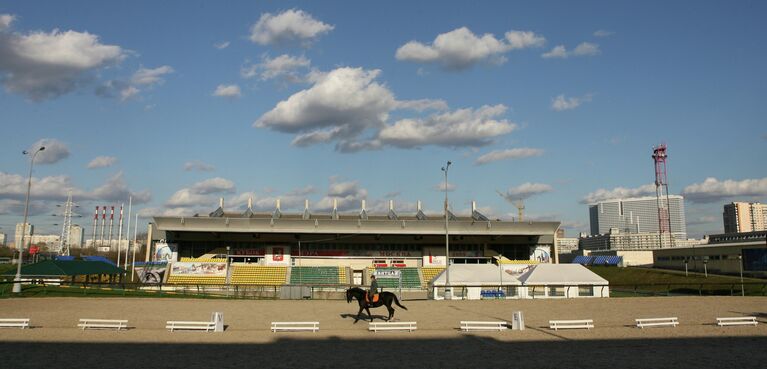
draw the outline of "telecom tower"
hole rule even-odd
[[[667,176],[666,163],[668,158],[666,145],[662,143],[656,147],[653,147],[653,153],[652,157],[654,161],[655,171],[656,199],[658,211],[659,231],[659,237],[660,247],[664,249],[664,239],[668,238],[671,243],[669,247],[673,247],[673,236],[671,232],[671,225],[670,221],[668,183]]]
[[[64,256],[69,256],[69,241],[71,233],[72,220],[71,219],[73,215],[73,209],[74,205],[72,199],[72,192],[69,190],[68,195],[67,202],[65,203],[63,215],[64,218],[61,236],[58,250],[58,254]]]

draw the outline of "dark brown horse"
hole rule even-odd
[[[380,292],[378,301],[369,304],[365,299],[366,291],[356,287],[354,287],[347,290],[346,293],[347,302],[351,304],[352,298],[357,299],[359,306],[359,310],[354,322],[355,324],[360,318],[361,312],[365,309],[372,322],[373,321],[373,317],[370,312],[369,308],[376,308],[385,305],[389,313],[387,321],[391,321],[395,311],[392,307],[392,303],[394,303],[398,306],[406,310],[408,309],[399,303],[399,301],[396,295],[390,292]]]

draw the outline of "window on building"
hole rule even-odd
[[[552,297],[564,297],[565,295],[565,287],[563,286],[549,286],[549,296]]]
[[[594,296],[594,290],[592,285],[581,285],[579,286],[578,287],[578,295],[581,296]]]

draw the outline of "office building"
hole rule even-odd
[[[655,233],[656,237],[659,231],[658,206],[656,197],[643,197],[639,198],[617,199],[602,201],[589,205],[590,229],[592,235],[601,235],[609,233],[611,229],[616,228],[622,233]],[[683,197],[678,195],[670,195],[668,201],[670,224],[670,230],[674,237],[680,239],[686,239],[686,223]]]
[[[729,204],[724,205],[723,217],[724,229],[724,233],[736,233],[762,231],[767,230],[767,205],[759,203],[738,202],[734,202]]]

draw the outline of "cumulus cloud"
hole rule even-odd
[[[479,36],[475,34],[465,26],[452,31],[438,35],[430,45],[415,41],[411,41],[398,48],[395,55],[397,60],[421,63],[436,63],[449,70],[462,70],[481,62],[501,64],[507,60],[504,54],[512,50],[533,47],[541,47],[545,42],[545,38],[532,32],[526,31],[511,31],[507,32],[504,39],[499,39],[489,33]]]
[[[561,111],[574,109],[586,102],[590,102],[592,99],[592,95],[587,95],[580,97],[566,97],[563,95],[558,95],[556,98],[552,99],[551,109],[557,111]]]
[[[15,19],[15,15],[7,14],[0,14],[0,31],[10,28],[11,24],[13,23]]]
[[[551,50],[541,55],[544,58],[560,58],[564,59],[573,56],[592,56],[600,54],[601,52],[598,44],[586,42],[584,42],[576,46],[574,50],[570,52],[566,49],[564,45],[557,45]]]
[[[221,42],[215,43],[213,46],[217,49],[221,50],[227,48],[230,44],[230,42],[228,41],[223,41]]]
[[[512,201],[522,199],[527,199],[533,196],[554,191],[551,185],[540,183],[533,183],[527,182],[515,187],[511,187],[505,192],[500,194],[507,200]]]
[[[264,13],[257,22],[251,28],[250,40],[261,45],[277,44],[297,41],[305,44],[334,29],[334,26],[322,22],[316,19],[309,14],[299,9],[291,9],[278,14]]]
[[[215,194],[232,193],[236,192],[235,184],[231,181],[227,179],[219,177],[215,177],[198,182],[189,187],[178,190],[166,201],[166,207],[184,207],[203,206],[209,204],[214,203],[216,198]]]
[[[151,201],[151,193],[147,190],[139,192],[135,192],[129,189],[127,183],[124,178],[124,173],[120,171],[108,179],[103,185],[96,188],[89,194],[90,199],[116,202],[125,200],[132,196],[133,202],[135,204],[143,204]]]
[[[246,63],[241,69],[241,75],[245,78],[252,78],[257,77],[261,80],[282,79],[291,82],[299,82],[304,80],[298,71],[307,68],[311,65],[311,61],[303,56],[293,56],[285,54],[272,58],[266,54],[261,56],[261,63],[257,64],[252,64]]]
[[[311,88],[301,91],[280,102],[271,110],[263,115],[254,123],[254,127],[267,128],[281,132],[301,134],[294,140],[294,145],[304,145],[324,141],[354,137],[366,129],[381,126],[396,103],[393,94],[384,86],[374,80],[380,74],[380,70],[367,71],[360,68],[339,68],[320,76]]]
[[[296,146],[306,146],[323,143],[336,142],[336,150],[343,152],[380,149],[387,145],[404,148],[414,148],[430,145],[447,147],[482,146],[491,143],[496,137],[509,133],[517,128],[515,124],[499,117],[508,110],[505,105],[484,106],[477,109],[466,108],[420,118],[406,118],[391,124],[387,123],[390,112],[399,108],[420,111],[430,109],[442,110],[448,107],[444,101],[427,99],[406,101],[398,101],[387,87],[375,81],[381,71],[344,67],[325,73],[317,73],[313,75],[314,84],[310,88],[297,92],[255,121],[254,127],[271,129],[276,131],[295,134],[292,144]]]
[[[384,127],[379,133],[377,138],[381,143],[403,148],[412,148],[429,145],[448,147],[456,147],[469,146],[473,147],[482,146],[492,143],[494,138],[511,132],[516,129],[517,125],[507,120],[497,118],[506,112],[507,107],[500,104],[492,106],[485,105],[477,109],[461,109],[441,114],[432,115],[424,119],[404,119]]]
[[[45,149],[37,154],[35,161],[35,164],[54,164],[70,156],[70,152],[66,144],[56,139],[48,138],[43,138],[34,143],[27,151],[30,153],[36,152],[39,148],[44,147]]]
[[[174,69],[169,66],[165,65],[153,69],[147,68],[141,68],[135,72],[131,79],[131,83],[134,85],[139,85],[150,86],[156,84],[160,84],[164,82],[163,76],[174,72]]]
[[[114,165],[117,161],[117,157],[107,156],[100,156],[93,159],[87,166],[88,169],[92,169],[109,167]]]
[[[189,161],[185,163],[183,167],[185,172],[186,171],[195,171],[208,172],[213,171],[215,170],[215,166],[205,163],[201,161]]]
[[[92,72],[106,66],[118,63],[125,58],[126,52],[119,46],[102,44],[98,36],[85,32],[53,30],[49,32],[37,31],[26,33],[11,32],[9,28],[15,16],[5,14],[0,19],[0,75],[7,92],[20,94],[31,100],[38,101],[54,98],[72,91],[85,84],[92,77]]]
[[[241,95],[241,91],[239,86],[235,84],[230,85],[226,85],[220,84],[222,85],[218,85],[212,95],[217,97],[234,98],[239,98]]]
[[[331,178],[331,182],[328,188],[326,195],[316,204],[315,208],[322,211],[327,211],[332,209],[334,200],[337,201],[338,211],[346,211],[360,208],[361,200],[367,198],[368,192],[366,189],[361,187],[357,181],[340,181],[336,178]]]
[[[703,182],[690,185],[683,189],[682,194],[687,199],[693,202],[702,203],[707,203],[716,202],[736,197],[762,197],[767,196],[767,177],[759,179],[753,179],[735,180],[729,179],[721,181],[713,177],[708,177]]]
[[[513,148],[515,149],[495,150],[490,152],[479,157],[475,160],[475,165],[482,165],[493,162],[503,160],[524,158],[543,155],[544,151],[545,150],[533,148]]]
[[[35,199],[52,200],[57,200],[66,199],[68,191],[72,190],[75,196],[80,197],[84,195],[84,192],[76,188],[69,177],[61,175],[59,176],[50,176],[39,178],[33,176],[30,197]],[[27,177],[20,175],[0,172],[0,198],[22,200],[25,198],[27,185]]]
[[[617,187],[613,189],[599,189],[586,195],[580,202],[583,204],[590,204],[602,201],[623,198],[628,198],[646,196],[655,194],[656,188],[654,184],[650,183],[636,188]]]
[[[614,32],[606,30],[598,30],[593,33],[593,35],[596,37],[606,37],[610,36],[614,34]]]

